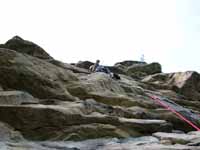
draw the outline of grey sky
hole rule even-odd
[[[0,42],[3,43],[14,35],[18,35],[25,39],[31,40],[40,45],[55,58],[67,62],[76,62],[80,60],[89,60],[94,61],[99,58],[103,64],[112,65],[116,62],[124,60],[139,60],[143,53],[147,62],[152,62],[156,61],[162,64],[164,72],[170,72],[192,70],[200,71],[199,49],[200,33],[200,0],[100,0],[24,0],[0,0],[1,4],[0,15],[1,19],[0,30]]]

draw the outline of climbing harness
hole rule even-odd
[[[187,123],[191,126],[198,131],[200,131],[200,128],[198,127],[193,123],[189,120],[174,109],[163,102],[162,101],[161,99],[153,95],[147,94],[148,98],[149,97],[161,106],[177,115],[179,118]]]

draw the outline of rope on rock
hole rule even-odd
[[[169,106],[163,102],[162,101],[161,99],[155,96],[153,96],[149,94],[147,94],[149,97],[161,106],[177,115],[179,118],[187,123],[192,127],[198,131],[200,131],[200,128],[198,127],[193,123],[189,120],[174,109]]]

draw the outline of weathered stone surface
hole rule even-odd
[[[141,150],[197,150],[200,148],[198,147],[194,147],[182,145],[176,144],[178,145],[171,145],[155,144],[151,144],[141,145],[137,145],[129,143],[125,143],[123,144],[110,144],[100,148],[101,149],[96,149],[99,150],[125,150],[123,149],[128,150],[138,150],[136,149]]]
[[[80,98],[81,99],[87,99],[91,98],[94,99],[99,102],[111,105],[118,106],[123,106],[128,107],[138,105],[140,105],[140,102],[133,98],[129,97],[128,96],[126,90],[128,89],[131,94],[140,93],[142,89],[137,89],[136,85],[138,84],[133,81],[128,83],[131,84],[135,84],[135,88],[134,86],[127,87],[128,82],[127,80],[122,78],[120,81],[116,81],[111,78],[110,77],[110,76],[104,73],[95,73],[88,75],[79,77],[80,81],[81,82],[74,82],[69,86],[68,87],[68,91],[73,95]]]
[[[196,72],[174,73],[169,74],[161,73],[161,67],[159,63],[146,64],[145,62],[127,61],[118,63],[114,66],[107,66],[112,72],[120,74],[121,80],[114,80],[108,74],[102,73],[95,73],[89,74],[88,69],[92,62],[80,62],[76,65],[72,65],[55,60],[45,52],[42,48],[31,42],[23,40],[19,37],[16,37],[1,45],[0,46],[8,49],[0,48],[0,121],[9,124],[12,128],[0,124],[1,130],[0,135],[4,141],[0,143],[0,147],[6,149],[36,149],[47,150],[66,149],[75,150],[79,149],[84,150],[131,149],[175,149],[198,149],[200,144],[199,132],[182,133],[193,130],[195,130],[171,112],[161,106],[150,97],[150,95],[157,97],[163,102],[178,112],[198,126],[200,125],[199,93],[200,85],[200,75]],[[50,140],[45,142],[30,142],[26,141],[15,143],[9,142],[10,134],[15,130],[20,131],[26,139],[37,140]],[[60,142],[56,140],[85,140],[88,139],[96,139],[94,140],[79,142]],[[174,132],[174,130],[182,130],[177,133],[155,133],[153,138],[151,135],[155,132]],[[97,139],[102,137],[109,138],[113,137],[115,139]],[[150,74],[155,74],[150,76],[143,77]],[[146,137],[142,136],[149,135]]]
[[[12,140],[17,141],[21,140],[22,142],[23,138],[22,136],[18,131],[14,131],[14,129],[8,125],[4,123],[0,122],[0,141],[10,141]]]
[[[1,44],[0,48],[5,48],[17,51],[17,52],[29,54],[29,55],[40,58],[41,59],[52,59],[52,58],[44,49],[32,42],[25,40],[18,36],[16,36],[6,42],[5,44]]]
[[[127,61],[119,62],[117,62],[114,66],[122,65],[128,67],[135,65],[143,65],[147,63],[139,61],[134,61],[128,60]]]
[[[163,120],[150,120],[132,119],[128,119],[115,117],[99,114],[84,115],[82,111],[78,109],[67,107],[61,106],[57,106],[31,105],[27,105],[25,106],[0,106],[0,120],[9,124],[19,131],[23,134],[25,138],[35,140],[55,140],[72,139],[77,140],[90,138],[105,137],[122,137],[137,136],[145,134],[149,134],[158,131],[170,131],[172,126]],[[91,133],[89,134],[89,130]]]
[[[49,60],[47,61],[57,66],[67,70],[70,70],[75,73],[84,73],[89,74],[88,70],[87,70],[83,68],[76,67],[76,66],[65,63],[62,62],[54,59]]]
[[[129,76],[133,76],[142,77],[148,75],[159,73],[163,72],[162,71],[161,66],[159,63],[153,63],[149,64],[143,64],[133,65],[127,68],[127,73]]]
[[[123,69],[117,66],[105,66],[113,73],[118,74],[122,74],[126,75],[126,71],[123,67]]]
[[[158,139],[154,137],[148,136],[149,137],[132,138],[124,140],[120,140],[115,138],[113,139],[100,139],[88,140],[81,142],[43,142],[41,145],[45,147],[54,148],[52,147],[63,148],[67,147],[72,148],[77,148],[77,150],[121,150],[191,150],[198,150],[199,148],[200,147],[186,146],[178,144],[172,145],[166,145],[160,144]]]
[[[3,91],[3,89],[0,85],[0,91]]]
[[[29,104],[35,104],[39,102],[38,99],[35,98],[29,94],[25,92],[17,91],[1,91],[0,94],[0,105],[14,105]]]
[[[72,100],[74,99],[69,93],[66,88],[67,83],[78,80],[74,74],[69,71],[63,69],[55,66],[40,59],[34,58],[34,57],[23,54],[18,53],[14,51],[6,49],[0,49],[0,83],[4,89],[5,90],[14,89],[19,90],[26,91],[35,97],[40,98],[54,98],[66,100]]]
[[[149,83],[157,88],[166,89],[170,89],[176,91],[176,92],[185,96],[189,99],[198,101],[200,97],[200,76],[197,72],[193,72],[189,71],[187,72],[183,72],[164,74],[165,73],[160,74],[156,74],[151,76],[149,76],[144,79],[143,78],[143,82]]]
[[[167,133],[157,132],[159,133],[155,133],[152,135],[160,139],[161,140],[168,140],[172,142],[174,144],[186,144],[191,142],[192,141],[196,140],[196,139],[200,140],[200,134],[181,134],[171,133]]]
[[[88,70],[91,65],[94,65],[94,63],[89,61],[78,61],[80,62],[76,63],[76,66],[80,68],[83,68]]]

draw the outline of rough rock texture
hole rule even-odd
[[[200,87],[200,75],[196,72],[170,73],[170,74],[161,73],[161,66],[157,63],[148,64],[144,62],[130,61],[126,61],[118,63],[113,66],[107,66],[111,71],[120,75],[121,80],[114,80],[107,74],[98,72],[90,74],[87,69],[91,62],[87,61],[72,65],[55,60],[45,52],[42,48],[31,42],[16,37],[1,45],[0,48],[0,65],[0,122],[2,142],[0,142],[0,147],[4,149],[57,150],[63,149],[70,150],[114,150],[145,149],[160,150],[169,149],[174,150],[183,149],[199,149],[199,132],[186,132],[196,130],[169,110],[171,107],[198,127],[200,127],[199,91]],[[25,139],[21,138],[9,138],[13,131],[17,133],[21,133]],[[151,96],[158,98],[160,102],[164,103],[168,109],[162,106],[156,101],[151,98]],[[73,142],[68,140],[75,140],[80,142]],[[12,139],[20,139],[17,142]]]
[[[135,65],[142,65],[147,64],[145,62],[135,61],[128,60],[126,61],[114,63],[116,64],[114,66],[122,65],[128,67]]]
[[[76,66],[80,68],[83,68],[88,70],[91,65],[93,65],[95,64],[89,61],[78,61],[80,62],[76,63]]]
[[[172,142],[174,145],[174,143],[179,144],[184,144],[193,143],[194,140],[198,140],[200,143],[200,138],[199,134],[183,134],[171,133],[167,133],[157,132],[159,133],[155,133],[152,135],[160,139],[161,140],[168,140]]]
[[[5,90],[9,89],[13,89],[25,91],[29,92],[29,93],[38,98],[54,98],[66,100],[73,100],[74,99],[69,93],[66,88],[66,84],[77,79],[75,75],[69,71],[55,66],[42,60],[25,54],[21,54],[11,50],[5,49],[0,49],[0,83]]]
[[[87,138],[110,137],[122,137],[137,136],[145,134],[149,134],[158,131],[170,131],[172,126],[163,120],[153,120],[131,119],[127,119],[119,117],[110,116],[98,114],[94,114],[88,115],[84,114],[79,107],[69,106],[60,106],[28,105],[25,106],[0,106],[0,120],[9,124],[20,131],[24,136],[25,138],[33,140],[82,140]]]
[[[151,84],[159,88],[168,89],[176,91],[176,92],[185,96],[189,99],[199,101],[200,99],[200,74],[199,74],[196,72],[189,71],[187,72],[182,72],[166,74],[162,73],[163,74],[157,74],[150,76],[146,77],[143,81]]]
[[[70,70],[75,73],[88,73],[86,74],[90,73],[88,71],[88,68],[87,70],[82,68],[76,67],[76,66],[61,62],[57,60],[53,59],[52,59],[47,62],[49,62],[57,66],[67,70]]]
[[[133,65],[128,67],[127,70],[128,75],[133,76],[144,76],[153,74],[157,73],[161,73],[162,72],[161,67],[162,66],[158,63],[152,63],[150,64],[143,64]]]
[[[14,105],[29,104],[34,104],[39,103],[38,99],[35,98],[29,94],[25,92],[17,91],[1,91],[0,94],[0,105]]]
[[[1,44],[0,46],[1,48],[5,48],[17,51],[21,53],[25,53],[41,59],[52,59],[52,58],[44,49],[32,42],[25,40],[18,36],[14,36],[12,39],[8,40],[5,44]]]
[[[12,141],[10,140],[18,141],[22,141],[23,139],[22,135],[18,132],[17,131],[13,131],[15,130],[7,124],[0,122],[0,141]]]

